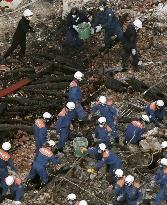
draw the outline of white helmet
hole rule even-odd
[[[138,29],[142,28],[142,22],[138,19],[136,19],[133,23],[135,27],[140,28]]]
[[[47,112],[46,111],[43,115],[43,118],[46,119],[50,119],[51,118],[51,114]]]
[[[66,105],[67,108],[71,110],[75,109],[75,103],[73,102],[68,102]]]
[[[148,116],[146,115],[142,115],[141,117],[143,121],[148,122],[150,122],[150,120]]]
[[[125,183],[129,185],[131,185],[134,181],[134,177],[132,175],[128,175],[125,179]]]
[[[167,141],[163,141],[161,144],[161,148],[167,148]]]
[[[88,204],[85,200],[81,200],[79,203],[79,205],[88,205]]]
[[[106,123],[106,118],[104,117],[100,117],[98,120],[98,121],[100,124],[105,123]]]
[[[85,75],[79,71],[78,71],[74,74],[74,78],[75,78],[80,81],[81,81],[83,76]]]
[[[167,166],[167,159],[166,158],[162,158],[160,162],[161,165],[166,166]]]
[[[33,14],[29,9],[26,9],[23,13],[24,18],[25,17],[29,17],[34,15]]]
[[[164,101],[162,100],[157,100],[156,102],[157,106],[161,107],[164,106]]]
[[[106,149],[106,145],[104,143],[100,143],[99,146],[100,150],[104,151]]]
[[[120,169],[116,169],[115,173],[116,177],[122,177],[123,175],[123,171]]]
[[[103,104],[107,104],[106,103],[107,100],[105,96],[100,96],[99,98],[99,102]]]
[[[13,176],[9,176],[5,178],[5,181],[8,186],[11,186],[14,182],[14,177]]]
[[[67,199],[72,201],[75,200],[76,200],[76,195],[73,193],[72,193],[68,195],[67,198]]]
[[[48,143],[49,145],[54,147],[56,144],[56,142],[52,140],[49,140]]]
[[[6,151],[10,150],[11,148],[11,144],[8,142],[6,142],[2,144],[2,149]]]

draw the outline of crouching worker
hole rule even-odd
[[[56,165],[60,163],[60,160],[55,156],[54,155],[52,151],[52,146],[48,141],[46,144],[42,146],[43,147],[39,149],[39,153],[37,157],[36,157],[34,161],[30,172],[28,178],[28,182],[30,182],[32,180],[38,175],[40,176],[40,179],[42,183],[40,184],[41,186],[47,184],[49,179],[48,174],[46,170],[47,165],[51,162]]]
[[[107,148],[105,144],[104,143],[100,143],[98,146],[94,147],[92,147],[88,148],[88,153],[89,157],[94,158],[98,160],[101,160],[102,158],[102,152]]]
[[[21,203],[22,199],[23,201],[24,193],[24,187],[20,179],[13,176],[8,176],[8,178],[7,176],[3,182],[1,182],[0,186],[2,189],[3,190],[2,193],[3,196],[6,195],[6,194],[9,189],[14,205],[22,204]]]
[[[139,144],[139,142],[143,139],[142,136],[144,133],[146,129],[145,128],[145,122],[149,122],[149,117],[146,115],[142,115],[141,119],[138,120],[138,119],[133,120],[128,126],[126,130],[125,131],[125,144]]]

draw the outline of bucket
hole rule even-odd
[[[80,39],[85,40],[89,38],[91,34],[91,28],[89,24],[85,22],[84,22],[78,25],[78,34]]]
[[[76,137],[73,141],[74,153],[75,157],[82,157],[86,155],[85,153],[82,153],[80,149],[83,148],[87,148],[88,144],[88,140],[84,137]]]

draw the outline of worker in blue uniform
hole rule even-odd
[[[119,176],[116,181],[116,183],[114,187],[114,190],[113,191],[116,199],[115,201],[115,205],[125,205],[126,203],[125,187],[125,177],[123,176],[123,172],[120,168],[119,171],[120,169],[119,173],[120,172]],[[116,171],[118,172],[117,169]]]
[[[146,129],[145,128],[145,123],[143,122],[149,122],[149,117],[146,115],[142,115],[141,119],[136,119],[132,120],[132,121],[128,126],[125,131],[125,144],[139,144],[140,140],[144,139],[142,137],[142,136],[144,133]]]
[[[114,140],[115,134],[112,130],[106,123],[106,118],[104,117],[100,117],[98,120],[99,125],[96,127],[95,132],[95,142],[96,140],[97,144],[102,143],[106,144],[106,146],[110,146],[110,145]]]
[[[11,144],[8,142],[6,142],[2,144],[2,149],[0,149],[0,181],[4,180],[4,178],[8,176],[8,167],[9,167],[14,171],[16,172],[17,171],[15,166],[14,165],[13,161],[7,151],[9,151],[11,148]]]
[[[164,104],[163,100],[158,100],[154,102],[153,102],[145,108],[146,113],[149,117],[151,123],[152,122],[156,124],[154,125],[160,126],[161,122],[162,124],[165,116],[164,105]]]
[[[36,154],[38,154],[40,148],[46,143],[47,137],[47,131],[46,122],[48,122],[50,120],[51,116],[51,114],[47,112],[46,111],[43,115],[43,118],[39,119],[36,120],[34,126],[34,135],[36,150]]]
[[[142,204],[143,195],[140,188],[141,187],[139,182],[137,180],[136,181],[132,175],[128,175],[125,179],[125,190],[124,188],[125,192],[126,200],[127,205],[135,205]]]
[[[84,74],[79,71],[78,71],[74,74],[74,78],[76,78],[70,83],[69,92],[69,100],[70,102],[74,102],[75,104],[75,108],[76,114],[79,119],[79,121],[81,121],[85,120],[86,117],[86,113],[83,108],[81,104],[81,90],[79,85],[79,81],[81,81],[84,75]]]
[[[122,169],[123,165],[122,161],[118,156],[118,155],[113,152],[112,153],[109,149],[105,149],[102,153],[102,159],[93,166],[93,168],[86,170],[91,173],[92,173],[97,171],[102,168],[102,167],[106,165],[107,171],[108,169],[110,176],[110,178],[111,184],[115,178],[115,170],[118,169]]]
[[[113,135],[116,142],[119,142],[119,138],[118,135],[115,121],[116,121],[117,112],[116,107],[115,109],[112,105],[112,101],[110,100],[107,101],[106,97],[104,96],[100,96],[99,99],[99,103],[98,101],[94,107],[93,105],[92,111],[93,115],[99,116],[101,117],[105,117],[106,119],[107,124],[112,130],[112,135]]]
[[[43,145],[43,147],[39,149],[39,151],[38,155],[35,159],[34,161],[28,177],[28,181],[34,180],[33,179],[37,176],[35,175],[39,175],[41,180],[42,184],[47,184],[49,179],[48,174],[46,170],[47,165],[51,162],[56,165],[60,163],[60,160],[56,157],[54,155],[51,149],[51,147],[49,143],[46,143],[46,145]]]
[[[77,8],[72,8],[70,12],[67,16],[66,25],[67,34],[66,35],[66,45],[71,47],[72,46],[76,48],[80,48],[83,44],[83,40],[80,39],[78,35],[78,25],[84,22],[89,22],[89,20],[84,12],[80,10]]]
[[[58,118],[56,124],[56,130],[59,136],[59,140],[57,146],[57,150],[56,148],[55,153],[59,151],[60,152],[62,152],[66,142],[67,142],[69,133],[69,129],[71,122],[74,117],[75,113],[73,113],[75,108],[75,103],[71,102],[68,102],[66,105],[61,111],[58,115]]]
[[[103,143],[101,143],[97,146],[88,148],[88,153],[89,157],[94,158],[98,160],[101,160],[102,158],[102,152],[107,148],[105,144]]]
[[[113,45],[113,43],[111,37],[116,35],[119,40],[122,40],[123,34],[123,32],[118,19],[114,13],[111,8],[107,8],[107,1],[103,0],[99,2],[99,9],[97,13],[96,12],[94,20],[92,23],[92,28],[94,28],[95,32],[99,32],[103,29],[105,30],[104,39],[105,46],[103,50],[106,49],[107,52]]]
[[[155,180],[156,184],[160,186],[160,190],[157,194],[155,198],[155,205],[160,205],[164,202],[166,201],[167,203],[167,159],[164,159],[164,161],[163,165],[164,165],[162,170],[159,171],[155,177]]]
[[[6,195],[8,190],[10,191],[11,195],[14,205],[19,205],[23,199],[24,195],[24,186],[21,181],[22,180],[18,178],[13,176],[7,176],[4,181],[0,183],[0,187],[2,188],[2,195],[4,196]]]
[[[127,65],[130,55],[132,58],[132,65],[135,71],[137,71],[141,63],[139,60],[139,57],[137,49],[137,34],[138,30],[142,28],[142,22],[138,19],[137,18],[134,22],[128,25],[126,30],[123,35],[123,45],[124,51],[122,57],[122,64],[123,70],[121,71],[127,71],[128,68],[126,67],[129,65]]]

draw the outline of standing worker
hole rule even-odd
[[[7,151],[9,151],[11,148],[11,144],[8,142],[6,142],[2,144],[2,149],[0,149],[0,181],[4,180],[4,178],[8,176],[8,167],[9,167],[14,171],[16,172],[17,171],[15,166],[14,165],[13,161]]]
[[[137,19],[131,24],[129,24],[126,30],[123,35],[123,42],[124,52],[122,56],[122,61],[123,71],[127,71],[127,63],[129,59],[130,56],[132,56],[132,63],[134,71],[137,71],[141,63],[139,60],[137,48],[136,42],[137,44],[137,31],[142,28],[142,22],[138,19]]]
[[[83,108],[81,104],[81,90],[79,85],[79,81],[81,81],[84,76],[84,74],[79,71],[78,71],[74,74],[74,78],[76,78],[70,83],[69,92],[69,100],[70,102],[74,102],[75,104],[75,110],[77,115],[79,119],[79,121],[83,121],[86,117],[86,113]]]
[[[51,118],[51,114],[47,112],[46,111],[43,115],[43,118],[42,119],[38,119],[35,121],[34,130],[35,143],[36,147],[36,154],[38,154],[39,149],[46,143],[47,133],[46,122],[48,122]]]
[[[76,48],[80,48],[83,44],[83,40],[80,39],[78,35],[78,25],[84,22],[88,22],[89,20],[84,12],[79,10],[78,8],[72,8],[70,13],[68,14],[67,19],[66,25],[67,29],[66,40],[66,45],[69,46],[74,46]]]
[[[21,59],[24,58],[26,49],[26,34],[29,32],[34,32],[32,27],[29,25],[32,18],[33,14],[29,9],[26,9],[23,13],[22,19],[20,20],[16,30],[13,37],[13,41],[11,46],[4,55],[4,59],[5,59],[12,54],[15,49],[19,46],[21,47],[19,54],[19,58]]]
[[[57,146],[57,150],[56,148],[55,153],[59,151],[59,152],[63,152],[63,148],[64,148],[66,141],[67,143],[69,132],[69,128],[74,115],[73,113],[75,108],[75,106],[74,102],[68,102],[66,105],[61,111],[58,115],[58,118],[56,124],[56,130],[59,135],[59,141]]]
[[[111,37],[115,35],[116,35],[119,40],[122,40],[123,34],[123,32],[118,19],[114,13],[111,8],[107,8],[107,1],[105,0],[101,0],[99,4],[99,11],[95,14],[95,18],[93,22],[92,23],[92,29],[93,27],[96,33],[101,31],[103,29],[105,30],[104,39],[105,47],[100,50],[103,51],[106,49],[106,53],[108,52],[111,47],[112,49],[113,43]]]

